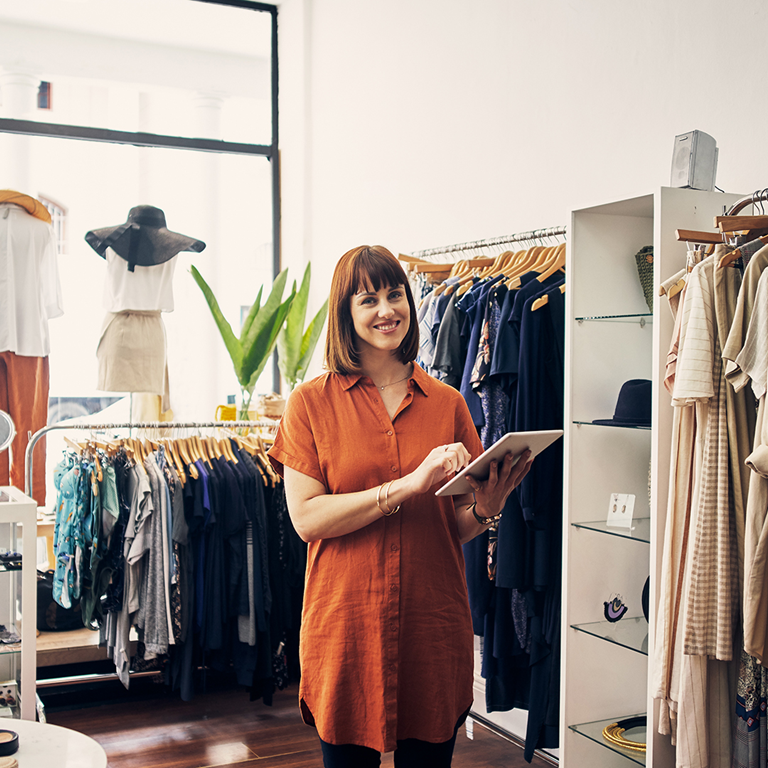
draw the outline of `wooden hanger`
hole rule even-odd
[[[722,233],[697,231],[684,229],[676,229],[676,237],[677,241],[707,244],[721,244],[724,242]]]
[[[554,247],[550,246],[544,246],[542,250],[537,254],[536,258],[530,268],[532,271],[541,272],[546,268],[546,265],[549,261],[554,250]]]
[[[490,265],[483,269],[478,276],[481,279],[489,278],[498,273],[502,265],[508,256],[508,251],[503,251],[494,258]]]
[[[546,267],[537,278],[538,282],[543,282],[550,277],[559,271],[564,271],[566,256],[565,243],[556,246]]]
[[[195,459],[192,455],[187,438],[177,438],[175,441],[175,447],[181,459],[185,465],[190,476],[194,479],[199,479],[199,473],[194,463]]]
[[[723,268],[732,264],[740,258],[742,257],[741,249],[737,248],[725,254],[720,260],[718,264],[718,268]],[[768,234],[755,238],[764,244],[768,242]]]
[[[754,231],[756,235],[768,233],[768,215],[737,215],[733,216],[719,216],[715,217],[715,226],[719,228],[720,232],[724,233],[742,231]]]
[[[212,458],[221,458],[223,454],[222,449],[218,441],[212,436],[208,436],[207,438],[202,438],[202,442],[206,445],[208,451],[208,455]]]
[[[530,253],[529,249],[522,249],[512,253],[503,265],[502,270],[506,284],[523,274],[527,271],[526,266],[530,259]]]
[[[164,438],[159,441],[163,446],[165,448],[166,454],[177,474],[183,487],[186,482],[186,475],[183,462],[179,457],[176,444],[174,440],[168,438]]]
[[[78,444],[77,442],[73,441],[68,437],[64,436],[63,438],[66,444],[74,451],[79,455],[82,455],[84,448],[85,450],[85,445]]]
[[[670,300],[681,291],[682,291],[685,286],[687,282],[687,276],[683,276],[665,292]],[[660,295],[663,295],[663,289],[660,289]]]
[[[231,444],[228,438],[224,437],[216,438],[209,438],[215,442],[215,450],[217,451],[217,455],[223,457],[228,462],[233,463],[237,463],[235,456],[231,449]]]
[[[544,246],[537,246],[532,247],[528,249],[527,254],[525,268],[527,272],[535,268],[535,266],[539,257],[544,250]]]
[[[89,442],[87,445],[94,464],[94,469],[92,473],[99,482],[103,482],[103,475],[101,463],[99,459],[96,447],[94,443]]]
[[[417,264],[427,264],[432,263],[424,259],[404,254],[398,254],[397,259],[403,262],[406,266],[406,272],[409,271],[411,266]]]
[[[534,301],[531,307],[531,311],[535,311],[548,304],[549,300],[549,295],[545,294]],[[565,284],[562,284],[559,288],[561,294],[564,294],[566,289]]]
[[[199,435],[194,436],[195,443],[201,456],[203,460],[209,467],[212,466],[211,461],[212,457],[207,444],[203,440]]]
[[[543,246],[535,246],[518,252],[517,256],[511,269],[507,271],[507,276],[510,278],[520,277],[533,269],[537,259],[543,251],[539,250]]]
[[[245,439],[255,447],[255,451],[253,454],[266,474],[271,488],[279,481],[279,477],[272,466],[266,452],[266,447],[260,433],[253,433]]]

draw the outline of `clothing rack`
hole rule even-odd
[[[78,423],[72,424],[57,424],[44,427],[30,437],[25,454],[25,493],[30,496],[32,485],[33,462],[32,455],[34,447],[39,439],[49,432],[56,430],[82,430],[90,432],[122,429],[192,429],[262,427],[277,427],[278,421],[272,420],[255,420],[251,421],[174,422],[127,422],[95,424]],[[117,673],[97,673],[58,677],[37,681],[37,688],[84,684],[82,683],[110,682],[118,679]],[[148,670],[129,672],[131,678],[159,676],[163,670]],[[38,697],[38,708],[42,713],[44,722],[44,709]]]
[[[276,427],[279,422],[274,420],[258,420],[254,421],[223,421],[201,422],[142,422],[89,424],[85,423],[65,424],[57,424],[44,427],[30,437],[25,454],[25,494],[30,495],[32,487],[33,463],[32,453],[37,441],[50,431],[75,429],[93,432],[120,429],[207,429],[211,428]]]
[[[532,230],[511,235],[482,240],[472,241],[413,252],[409,255],[414,258],[425,259],[434,256],[477,250],[484,248],[503,246],[515,243],[542,240],[566,235],[566,226],[561,226]]]
[[[731,216],[735,215],[748,205],[760,203],[768,201],[768,188],[764,189],[758,190],[749,195],[737,200],[727,211],[726,215]]]

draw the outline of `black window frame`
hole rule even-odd
[[[0,118],[0,133],[74,139],[146,147],[153,147],[211,152],[221,154],[237,154],[266,157],[271,165],[272,203],[272,279],[279,274],[281,265],[280,223],[281,219],[280,196],[280,177],[278,143],[279,135],[278,85],[279,81],[278,56],[278,22],[277,5],[250,0],[189,0],[189,2],[202,2],[214,5],[228,6],[269,13],[271,17],[270,74],[271,84],[271,144],[255,144],[198,138],[191,138],[142,132],[131,132],[37,121]],[[273,391],[280,392],[280,376],[275,354],[273,358]]]

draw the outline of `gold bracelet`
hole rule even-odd
[[[377,489],[376,502],[378,508],[382,515],[386,516],[386,514],[382,508],[380,502],[380,498],[381,492],[383,488],[386,483],[382,483]]]
[[[477,522],[482,525],[487,526],[499,521],[502,517],[502,513],[497,514],[497,515],[485,518],[478,515],[476,509],[477,502],[475,501],[467,507],[472,513]]]
[[[400,505],[391,510],[388,501],[388,495],[391,484],[395,481],[391,480],[386,484],[385,497],[385,501],[384,503],[388,511],[389,512],[383,512],[384,516],[390,516],[394,514],[400,510]]]

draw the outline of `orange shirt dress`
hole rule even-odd
[[[473,698],[473,638],[461,546],[452,497],[435,497],[436,486],[423,495],[404,501],[398,513],[378,520],[359,531],[309,543],[300,648],[300,707],[305,723],[316,726],[320,738],[331,744],[356,744],[384,752],[395,750],[397,740],[414,738],[438,744],[451,738],[458,719],[470,708]],[[407,394],[391,421],[377,389],[367,376],[325,374],[296,388],[291,394],[269,457],[278,473],[286,466],[319,480],[332,495],[369,489],[412,472],[434,447],[461,440],[474,459],[483,449],[461,393],[414,367]]]

